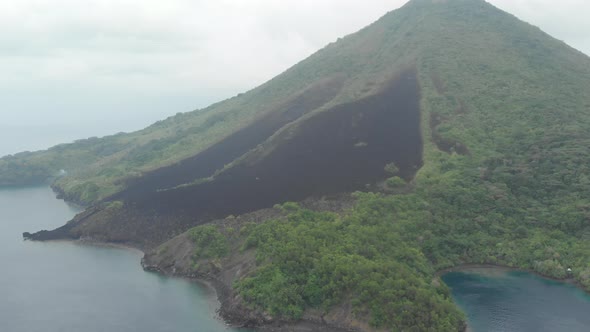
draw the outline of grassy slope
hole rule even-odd
[[[402,195],[359,194],[359,204],[344,216],[301,210],[289,204],[290,217],[266,222],[254,227],[248,225],[239,230],[246,248],[257,248],[259,270],[236,284],[237,290],[250,305],[278,317],[299,318],[307,307],[328,311],[334,304],[351,301],[359,317],[367,317],[372,324],[396,331],[449,331],[461,328],[461,315],[453,309],[445,287],[431,282],[436,270],[465,263],[491,263],[530,269],[551,277],[566,278],[566,267],[573,268],[573,277],[590,290],[590,198],[588,171],[590,157],[590,58],[528,25],[482,2],[457,0],[433,6],[430,1],[416,1],[379,21],[372,29],[389,30],[391,38],[383,48],[399,46],[415,56],[421,79],[424,135],[465,147],[463,154],[442,152],[432,140],[425,139],[424,166],[416,176],[413,193]],[[431,128],[431,116],[441,119],[440,124]]]

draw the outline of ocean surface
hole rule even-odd
[[[470,328],[475,332],[590,332],[590,296],[575,286],[543,278],[527,272],[490,268],[480,268],[445,274],[442,278],[452,290],[453,296],[456,302],[467,315]]]
[[[201,285],[181,279],[164,277],[143,271],[140,266],[141,252],[116,248],[82,245],[70,242],[51,242],[41,243],[22,240],[22,232],[56,228],[72,218],[78,210],[57,199],[48,187],[34,188],[0,190],[0,331],[21,332],[122,332],[130,331],[145,332],[155,331],[189,332],[245,331],[227,328],[215,315],[216,302],[211,291]]]

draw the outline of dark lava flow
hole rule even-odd
[[[395,162],[404,178],[410,179],[422,164],[422,140],[420,128],[419,93],[416,71],[412,69],[401,73],[384,88],[381,93],[350,103],[339,105],[311,117],[297,127],[292,135],[286,135],[269,154],[252,164],[241,164],[221,174],[211,182],[165,191],[146,193],[142,195],[122,195],[127,203],[145,211],[151,211],[161,214],[190,214],[198,223],[232,214],[236,215],[272,206],[277,203],[302,200],[308,197],[360,190],[387,177],[383,167],[388,163]]]
[[[282,127],[300,117],[306,113],[320,107],[332,99],[340,91],[343,81],[341,77],[322,80],[286,102],[275,107],[266,116],[262,117],[253,124],[238,131],[193,157],[184,160],[176,164],[158,169],[147,173],[142,177],[129,181],[127,189],[106,199],[115,200],[125,197],[141,196],[157,190],[172,188],[182,184],[189,183],[197,179],[209,177],[229,163],[260,144]]]

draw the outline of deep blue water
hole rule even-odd
[[[81,245],[70,242],[53,242],[41,243],[22,240],[22,232],[56,228],[74,216],[77,210],[56,199],[50,189],[44,187],[9,190],[0,190],[0,295],[0,331],[15,332],[113,332],[142,331],[198,332],[237,331],[228,328],[215,317],[216,302],[210,291],[199,285],[185,280],[165,277],[143,271],[140,266],[141,252],[123,249]]]
[[[575,286],[542,278],[527,272],[488,268],[482,269],[470,269],[463,272],[453,272],[445,274],[442,278],[452,290],[453,296],[456,302],[466,314],[471,330],[477,332],[541,332],[545,331],[566,332],[590,332],[590,296]]]

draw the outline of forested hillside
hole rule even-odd
[[[385,44],[393,45],[400,28],[412,26],[403,32],[398,45],[411,52],[410,44],[421,50],[415,57],[420,79],[424,165],[411,183],[390,182],[390,186],[411,188],[411,192],[401,195],[381,193],[358,193],[356,206],[342,215],[306,210],[293,205],[286,206],[286,216],[256,225],[247,225],[228,234],[227,227],[217,227],[229,243],[242,242],[235,252],[255,249],[258,269],[236,283],[236,291],[253,307],[280,317],[296,319],[312,308],[319,308],[328,313],[340,304],[350,302],[357,317],[367,317],[371,325],[398,331],[448,331],[461,329],[461,316],[450,307],[449,293],[432,281],[437,270],[468,263],[498,264],[528,269],[556,278],[566,278],[566,268],[572,268],[574,276],[585,288],[590,289],[590,198],[588,171],[590,159],[590,59],[585,55],[481,1],[456,1],[434,4],[430,1],[413,1],[375,24],[388,30],[392,39]],[[195,244],[197,261],[200,246]],[[202,262],[196,270],[209,266]]]

